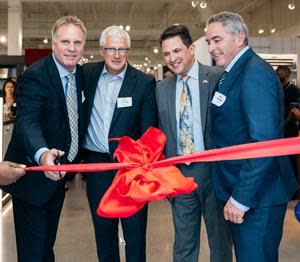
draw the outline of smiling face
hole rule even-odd
[[[162,52],[165,63],[168,67],[171,70],[175,73],[182,75],[187,74],[193,65],[195,60],[195,48],[194,44],[190,45],[190,47],[187,47],[179,36],[175,36],[175,37],[168,38],[162,41]]]
[[[124,50],[129,49],[129,48],[128,44],[125,38],[120,37],[116,36],[108,36],[105,40],[104,44],[105,45],[100,47],[100,53],[103,57],[106,65],[107,70],[112,74],[115,75],[121,73],[122,71],[125,67],[128,56],[128,51]],[[108,52],[108,49],[123,49],[125,52],[120,52],[119,50],[115,50],[115,52]],[[104,50],[108,47],[107,51]]]
[[[65,24],[58,28],[57,32],[52,42],[52,49],[55,57],[58,62],[67,70],[72,71],[81,58],[83,54],[84,48],[84,34],[80,27],[72,24]]]
[[[245,40],[245,34],[241,32],[234,36],[228,32],[224,26],[219,22],[215,22],[208,24],[206,34],[206,41],[208,45],[208,50],[211,56],[215,61],[217,66],[224,68],[226,68],[228,65],[234,58],[245,46],[244,42]]]
[[[5,86],[5,94],[8,95],[12,95],[14,91],[14,84],[11,82],[7,82]]]

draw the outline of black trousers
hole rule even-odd
[[[101,199],[104,194],[111,184],[117,171],[106,171],[102,172],[86,173],[86,186],[87,194],[92,216],[94,228],[97,247],[98,258],[100,262],[120,262],[119,249],[118,227],[119,218],[114,219],[110,218],[99,217],[96,212]],[[125,248],[126,254],[126,262],[146,262],[146,235],[147,213],[147,206],[146,206],[136,214],[128,218],[121,218],[121,223],[124,237],[126,244]],[[112,162],[110,156],[106,154],[88,151],[84,160],[88,163],[105,163]]]
[[[60,216],[65,196],[64,181],[60,181],[53,195],[47,203],[42,206],[35,206],[16,198],[12,197],[13,205],[13,209],[15,228],[18,258],[18,262],[51,262],[55,261],[53,247],[56,239],[56,235]]]

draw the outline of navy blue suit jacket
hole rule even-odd
[[[71,141],[71,137],[65,96],[58,70],[51,54],[27,68],[18,81],[17,94],[17,116],[15,126],[10,144],[9,144],[5,159],[30,166],[35,166],[34,156],[38,149],[43,147],[54,148],[65,151],[65,155],[61,158],[61,163],[66,163]],[[27,172],[27,174],[16,182],[8,186],[2,188],[17,198],[35,205],[42,205],[48,201],[52,195],[58,183],[47,178],[43,172]],[[79,121],[79,142],[81,145],[82,135],[82,70],[81,66],[77,66],[76,73],[76,81]]]
[[[109,138],[118,138],[122,136],[128,136],[136,140],[151,126],[157,127],[157,109],[155,95],[155,80],[128,64],[124,79],[118,96],[119,98],[124,97],[132,97],[132,107],[118,108],[116,104],[110,127]],[[84,117],[84,133],[86,134],[94,102],[95,94],[98,85],[98,81],[104,66],[104,62],[99,62],[93,63],[84,64],[83,68],[85,85]],[[115,150],[118,145],[118,141],[111,141],[109,144],[109,152],[112,157]]]
[[[283,134],[283,121],[284,111],[282,87],[273,69],[270,65],[257,55],[256,55],[250,47],[239,59],[227,75],[224,81],[217,91],[226,96],[225,102],[220,106],[211,103],[212,126],[214,142],[218,148],[235,145],[282,138]],[[218,197],[225,201],[231,196],[243,205],[254,208],[264,206],[269,206],[288,202],[292,195],[296,189],[296,182],[289,161],[287,157],[277,157],[275,158],[264,158],[230,161],[222,161],[214,163],[213,168],[213,174],[215,189]]]

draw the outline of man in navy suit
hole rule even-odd
[[[66,16],[57,20],[52,29],[52,54],[40,60],[26,69],[18,81],[17,98],[17,115],[15,128],[5,158],[28,166],[43,165],[53,165],[58,155],[61,163],[69,163],[74,162],[78,159],[79,149],[82,133],[82,112],[81,108],[82,78],[81,67],[75,66],[82,56],[86,37],[86,30],[84,25],[76,16]],[[29,172],[15,183],[5,187],[4,190],[12,194],[15,227],[18,256],[18,261],[30,262],[54,261],[54,254],[53,249],[60,215],[65,195],[64,185],[65,181],[65,173],[51,172]]]
[[[105,60],[102,62],[85,64],[83,68],[85,81],[85,100],[84,104],[85,128],[86,135],[83,145],[85,149],[85,161],[89,163],[114,162],[113,155],[118,143],[114,141],[109,141],[110,138],[118,138],[122,136],[129,136],[136,140],[151,126],[157,126],[157,113],[155,97],[155,80],[130,65],[127,61],[130,45],[130,38],[127,32],[118,26],[110,26],[103,31],[100,38],[100,53]],[[119,254],[118,219],[99,217],[96,212],[97,208],[102,197],[114,179],[116,171],[107,171],[86,174],[87,190],[87,195],[93,220],[99,262],[120,262]],[[147,214],[147,206],[146,206],[136,214],[128,218],[120,219],[126,244],[126,262],[144,262],[146,258],[145,250]]]
[[[248,45],[247,27],[244,21],[238,14],[224,12],[211,16],[207,22],[206,40],[208,44],[210,54],[215,61],[217,65],[225,69],[225,78],[221,77],[218,86],[211,103],[213,139],[218,148],[248,143],[283,138],[283,95],[280,83],[273,68],[256,54]],[[213,170],[213,176],[215,189],[219,198],[224,201],[224,217],[228,221],[232,233],[237,261],[273,262],[278,260],[278,250],[282,235],[283,224],[288,202],[296,189],[296,182],[289,162],[287,157],[275,157],[230,161],[222,161],[214,163]]]

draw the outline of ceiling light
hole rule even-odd
[[[144,66],[147,67],[147,63],[144,63]]]
[[[258,31],[259,34],[263,34],[264,33],[264,29],[260,28]]]
[[[90,58],[93,59],[94,57],[93,53],[92,55],[91,53]]]
[[[129,32],[131,28],[130,25],[126,25],[125,29],[128,33]]]
[[[0,37],[0,43],[6,43],[7,39],[6,36],[2,35]]]
[[[159,64],[158,63],[158,67],[161,67],[163,65]]]
[[[207,31],[207,27],[205,27],[204,30],[205,33]]]
[[[207,3],[204,1],[203,0],[200,4],[200,7],[204,9],[205,8],[207,7]]]
[[[296,8],[295,4],[291,3],[290,4],[289,2],[288,7],[290,10],[294,10]]]
[[[123,29],[123,25],[120,25],[119,28],[122,29]]]
[[[47,36],[44,40],[43,38],[43,43],[45,44],[49,43],[48,42]]]
[[[150,59],[147,57],[145,57],[145,61],[148,61]]]
[[[156,55],[159,51],[158,48],[154,48],[153,51]]]
[[[276,28],[271,28],[270,33],[271,31],[271,35],[272,34],[276,32]]]
[[[191,4],[193,8],[195,8],[199,2],[200,1],[191,1]]]

